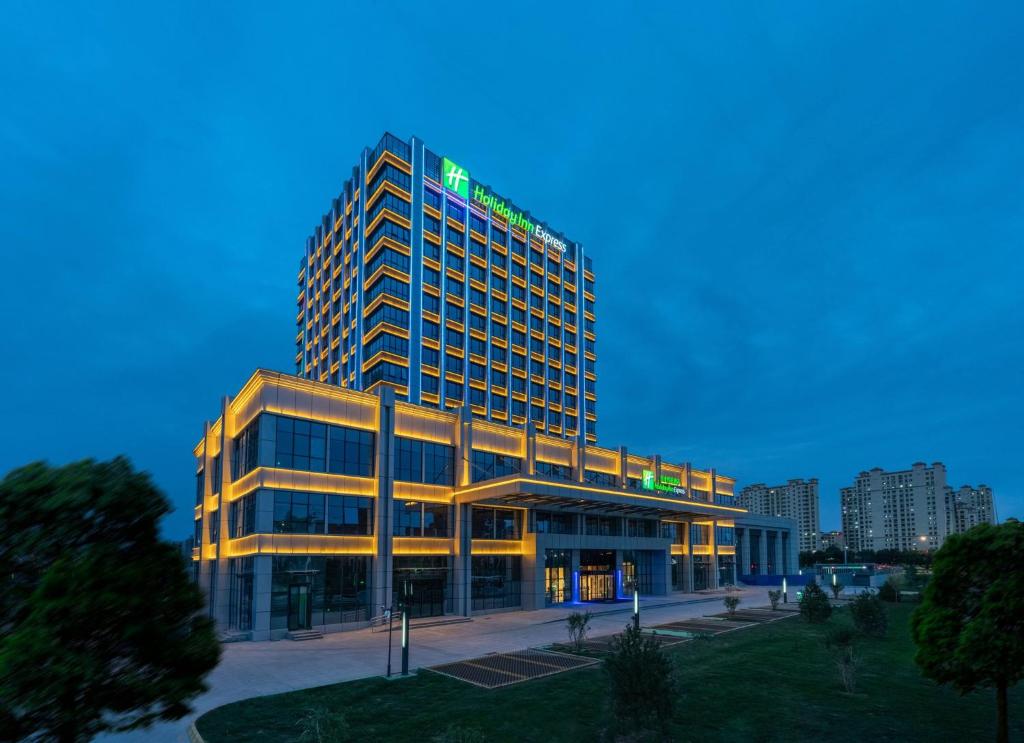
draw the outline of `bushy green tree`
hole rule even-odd
[[[144,473],[135,472],[127,460],[120,458],[107,462],[84,461],[55,469],[40,462],[12,471],[0,483],[0,575],[4,575],[4,590],[0,591],[0,740],[33,735],[61,741],[85,741],[104,731],[130,730],[188,714],[191,700],[206,689],[203,678],[219,661],[220,649],[209,618],[202,616],[203,596],[190,579],[179,548],[158,538],[158,522],[170,509],[167,500]]]
[[[827,596],[816,582],[812,581],[805,586],[799,603],[801,616],[810,623],[822,623],[828,620],[832,613],[832,607]]]
[[[935,556],[932,577],[925,589],[921,605],[915,609],[911,622],[912,634],[918,649],[915,660],[925,675],[941,684],[950,684],[963,695],[981,687],[995,688],[997,700],[997,741],[1008,741],[1008,689],[1019,681],[1024,673],[1024,571],[1019,568],[1024,558],[1024,523],[1012,519],[1001,525],[980,525],[963,534],[950,536]]]
[[[898,585],[896,580],[891,577],[879,588],[878,596],[881,600],[892,603],[898,601],[899,595]]]
[[[782,597],[782,590],[769,590],[768,595],[770,603],[772,610],[777,610],[778,605]]]
[[[867,636],[881,638],[887,634],[888,620],[886,610],[879,598],[864,591],[850,602],[850,612],[857,630]]]
[[[739,604],[740,604],[741,600],[739,596],[726,596],[723,601],[726,609],[730,615],[734,615]]]
[[[641,630],[629,624],[625,631],[613,640],[611,653],[604,663],[611,680],[612,701],[617,721],[621,724],[627,722],[632,723],[633,727],[645,727],[654,722],[664,729],[671,718],[674,708],[676,693],[676,685],[671,661],[654,637],[644,635]]]

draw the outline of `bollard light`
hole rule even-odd
[[[634,583],[633,607],[634,617],[634,626],[638,631],[640,627],[639,606],[639,593],[636,584]]]
[[[783,602],[788,604],[787,584],[787,580],[784,575],[782,581]]]

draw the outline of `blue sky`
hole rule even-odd
[[[190,534],[193,445],[224,394],[234,393],[256,366],[290,370],[294,348],[295,271],[304,241],[364,148],[386,131],[420,137],[588,248],[597,272],[599,435],[601,442],[734,473],[743,484],[816,476],[822,481],[822,528],[839,528],[838,489],[863,469],[944,460],[955,485],[984,482],[995,488],[1000,516],[1024,516],[1020,455],[1024,438],[1024,313],[1022,309],[1024,214],[1024,5],[963,3],[597,4],[472,4],[165,4],[70,4],[59,13],[28,2],[8,5],[0,35],[0,245],[3,444],[0,470],[42,457],[56,463],[123,452],[151,473],[179,507],[165,529],[173,537]]]

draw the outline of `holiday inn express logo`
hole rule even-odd
[[[442,178],[444,186],[466,200],[469,198],[469,175],[468,171],[447,158],[442,158]]]
[[[533,235],[544,242],[545,247],[554,248],[564,253],[567,249],[566,242],[530,220],[524,212],[515,208],[480,184],[475,184],[472,189],[472,199],[490,209],[492,213],[500,216],[511,226],[522,230]],[[443,187],[453,192],[464,199],[470,200],[470,176],[469,171],[444,156],[441,162],[441,179]]]

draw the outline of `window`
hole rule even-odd
[[[485,480],[498,478],[513,474],[519,474],[521,470],[521,459],[512,456],[477,450],[472,450],[472,482],[477,482]]]
[[[471,608],[475,611],[521,606],[521,556],[473,556],[471,564]]]
[[[373,535],[373,515],[375,500],[369,497],[329,494],[327,498],[327,533],[345,535]]]
[[[522,535],[522,521],[523,511],[516,509],[506,509],[473,505],[472,510],[472,539],[488,539],[519,540]]]
[[[571,481],[573,478],[572,466],[552,463],[538,460],[536,463],[536,473],[542,476]]]
[[[428,320],[423,320],[423,337],[435,340],[439,340],[439,324]],[[432,296],[436,303],[437,298]]]
[[[326,456],[326,425],[305,420],[276,416],[276,448],[275,467],[308,471],[325,472]]]
[[[539,533],[562,534],[576,534],[576,515],[571,513],[553,512],[537,510],[535,520],[535,531]]]
[[[332,473],[366,477],[372,476],[374,472],[374,460],[375,436],[373,432],[332,425],[330,429],[330,441],[328,471]]]
[[[608,487],[616,487],[616,479],[615,475],[608,473],[594,471],[587,469],[584,476],[586,482]]]
[[[256,532],[255,516],[256,512],[256,502],[257,492],[252,492],[230,503],[229,512],[229,525],[228,538],[238,538]]]
[[[284,533],[321,534],[325,531],[324,494],[273,490],[274,512],[274,533]]]
[[[451,507],[445,504],[430,503],[415,501],[408,501],[395,504],[393,524],[393,535],[400,537],[435,537],[446,538],[452,536],[452,530]]]
[[[378,297],[384,294],[400,299],[405,300],[409,300],[409,284],[390,276],[384,275],[377,279],[371,286],[366,289],[364,298],[367,305]]]
[[[464,363],[462,358],[446,353],[445,359],[446,365],[446,371],[458,374],[463,374]]]
[[[432,375],[424,373],[421,377],[421,386],[424,393],[437,394],[439,389],[439,378]]]
[[[598,516],[592,516],[588,515],[584,517],[585,525],[584,534],[591,536],[621,536],[621,519],[616,517]]]

